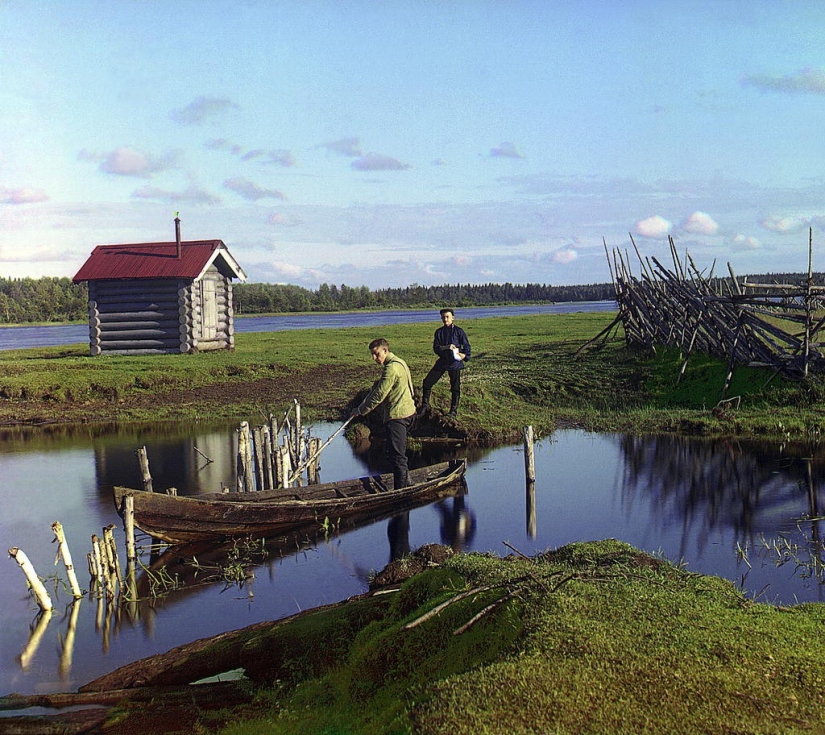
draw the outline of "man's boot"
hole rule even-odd
[[[448,415],[455,417],[457,413],[460,401],[460,394],[455,392],[452,396],[451,407]]]
[[[422,416],[428,411],[430,407],[430,403],[431,389],[424,388],[422,392],[422,402],[420,407],[417,412],[418,416]]]
[[[401,488],[409,487],[409,480],[408,471],[397,470],[393,472],[394,485],[394,489],[397,490]]]

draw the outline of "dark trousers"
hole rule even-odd
[[[423,402],[428,405],[431,392],[433,387],[441,378],[445,372],[449,375],[451,395],[453,405],[457,407],[460,396],[461,388],[461,377],[462,369],[448,369],[440,368],[436,365],[428,373],[423,382]]]
[[[385,446],[385,452],[393,471],[395,487],[402,487],[407,485],[408,462],[406,453],[407,435],[414,416],[401,419],[390,419],[385,426],[386,433]]]

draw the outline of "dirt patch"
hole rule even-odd
[[[427,544],[414,551],[409,555],[392,562],[376,575],[370,585],[370,590],[400,583],[430,568],[443,564],[455,552],[449,547],[438,544]]]

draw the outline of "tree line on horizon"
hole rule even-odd
[[[254,283],[235,283],[233,287],[233,307],[236,314],[253,314],[338,311],[366,309],[487,306],[523,303],[551,303],[557,301],[592,301],[614,299],[613,284],[596,284],[577,286],[551,286],[544,284],[464,284],[433,286],[412,285],[408,287],[371,290],[367,286],[353,287],[323,283],[315,290],[288,284]],[[75,284],[67,277],[45,277],[41,278],[0,278],[0,324],[57,323],[86,320],[88,308],[88,290],[85,283]]]
[[[493,283],[426,286],[415,284],[406,287],[371,290],[366,286],[355,287],[322,283],[316,291],[296,285],[263,283],[237,283],[232,286],[235,314],[252,314],[365,310],[408,308],[492,306],[516,304],[615,300],[615,291],[612,283],[568,285]],[[0,324],[57,323],[87,320],[88,290],[85,283],[74,284],[69,277],[0,278]],[[801,273],[767,273],[747,276],[753,282],[803,284],[808,276]],[[813,275],[815,283],[825,286],[825,274],[819,273]],[[710,281],[720,282],[728,279],[716,278]]]

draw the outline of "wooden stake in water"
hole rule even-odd
[[[536,478],[534,452],[534,434],[532,424],[523,429],[524,441],[525,464],[526,480],[529,482],[535,482]]]
[[[122,571],[120,566],[115,537],[113,531],[115,526],[111,524],[104,528],[104,538],[107,549],[107,554],[110,564],[110,573],[114,574],[120,587],[123,583],[123,578]]]
[[[284,442],[280,449],[281,464],[282,470],[282,487],[291,487],[294,481],[293,477],[291,455],[288,436],[284,436]]]
[[[136,451],[140,467],[143,484],[143,488],[145,491],[152,492],[153,490],[152,478],[150,473],[148,457],[146,447],[144,446]]]
[[[136,560],[135,531],[134,533],[134,496],[130,494],[123,497],[123,520],[126,539],[126,544],[127,562],[134,564]]]
[[[40,609],[44,611],[50,611],[54,608],[51,599],[46,589],[25,553],[17,547],[13,547],[8,550],[9,556],[15,559],[23,571],[39,605]]]
[[[254,488],[254,482],[252,462],[252,446],[249,423],[245,421],[240,424],[238,439],[237,476],[237,492],[251,492]]]
[[[309,438],[308,449],[307,480],[309,484],[320,484],[320,468],[319,459],[320,455],[321,439],[313,436]]]
[[[57,565],[59,559],[62,559],[66,570],[72,592],[74,598],[80,598],[83,596],[76,576],[70,551],[66,542],[64,531],[61,523],[56,520],[51,527],[55,535],[55,540],[58,544],[57,554],[55,560],[55,565]]]

